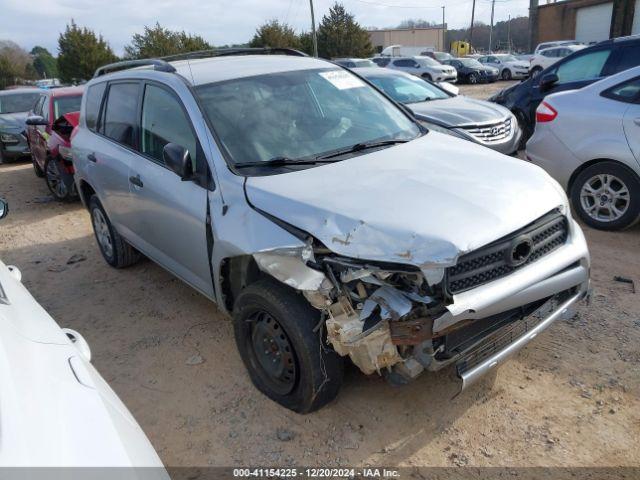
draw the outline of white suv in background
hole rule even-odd
[[[543,70],[552,65],[561,59],[577,51],[585,48],[585,45],[567,45],[558,47],[548,48],[540,51],[531,58],[530,63],[530,74],[532,77],[537,75]]]
[[[393,58],[387,66],[387,68],[396,69],[435,82],[453,82],[457,81],[457,71],[453,67],[443,64],[432,58],[425,56],[418,56],[414,57],[401,57]]]

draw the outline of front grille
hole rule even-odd
[[[505,276],[541,258],[565,243],[568,236],[568,223],[565,216],[554,210],[526,227],[484,247],[460,257],[456,265],[447,269],[447,289],[450,294],[456,294],[476,287]],[[531,252],[527,260],[519,265],[513,265],[510,259],[513,244],[516,239],[529,237],[532,243]]]
[[[460,127],[481,142],[489,144],[503,140],[511,135],[512,131],[512,119],[510,118],[500,122],[478,126],[474,126]]]

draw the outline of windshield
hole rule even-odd
[[[464,65],[464,66],[472,68],[481,68],[483,67],[481,63],[474,59],[468,58],[462,58],[458,60]]]
[[[440,65],[440,62],[430,57],[424,57],[420,58],[416,58],[417,62],[424,66],[435,66]]]
[[[407,104],[442,99],[450,98],[450,96],[439,88],[420,79],[412,76],[390,75],[375,77],[367,77],[371,82],[396,101]]]
[[[420,134],[419,127],[377,91],[349,72],[340,68],[291,71],[241,78],[198,86],[196,92],[212,125],[234,164],[268,161],[277,158],[314,158],[332,151],[367,142],[386,140],[411,140]]]
[[[69,96],[67,97],[60,97],[55,99],[54,104],[54,118],[56,119],[63,115],[67,113],[79,111],[81,103],[82,96]]]
[[[40,94],[39,92],[35,91],[34,92],[0,95],[0,114],[24,112],[31,110]]]
[[[378,67],[378,65],[372,61],[370,60],[355,60],[354,62],[356,67]]]
[[[443,61],[452,59],[454,57],[450,54],[445,52],[437,52],[433,54],[435,55],[435,56],[438,61]]]

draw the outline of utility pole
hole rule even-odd
[[[472,9],[472,13],[470,31],[470,35],[469,42],[473,48],[473,36],[474,22],[475,10],[476,0],[473,0]]]
[[[494,23],[494,12],[495,0],[492,0],[491,17],[491,21],[489,39],[489,53],[492,53],[492,34]]]
[[[445,6],[442,6],[442,44],[440,50],[442,51],[446,50],[444,48],[446,31],[445,24]]]
[[[508,53],[511,53],[512,49],[511,48],[511,39],[510,35],[511,17],[509,13],[508,18]]]
[[[318,52],[317,35],[316,30],[314,13],[313,0],[310,0],[311,21],[312,25],[312,34],[313,52],[313,56],[317,58],[318,56]]]

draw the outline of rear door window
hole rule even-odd
[[[615,72],[620,72],[640,65],[640,42],[636,43],[637,44],[622,47],[618,51],[618,61]]]
[[[611,88],[603,92],[602,96],[627,103],[636,103],[640,102],[640,77],[636,77],[636,78],[626,81]]]
[[[104,135],[123,145],[133,148],[136,146],[137,104],[139,85],[137,82],[115,83],[110,85],[105,110],[103,131]]]
[[[559,79],[559,83],[586,81],[597,79],[603,75],[603,70],[611,53],[611,49],[602,49],[581,54],[569,59],[558,66],[555,72]]]

